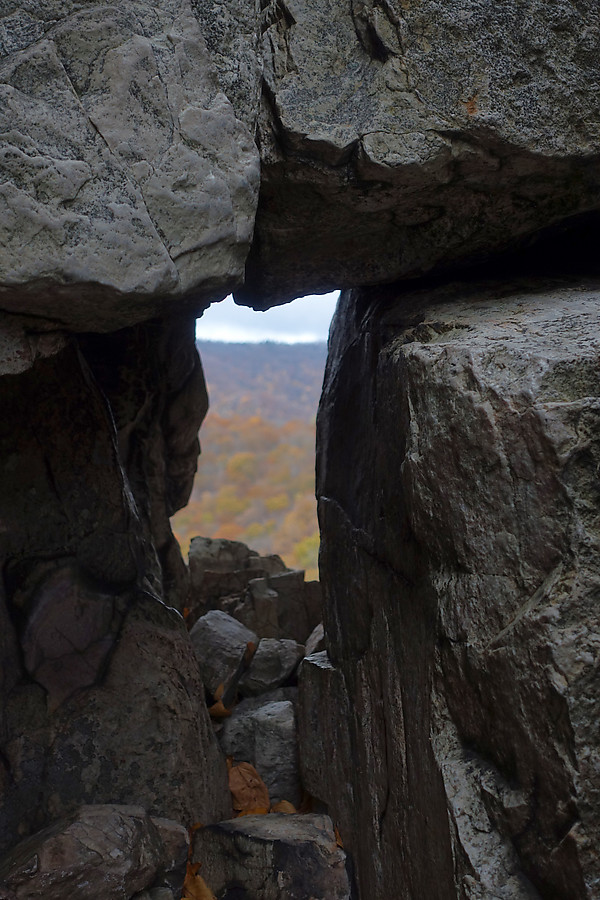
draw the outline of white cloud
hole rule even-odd
[[[320,295],[310,295],[296,300],[292,303],[272,308],[264,312],[256,312],[246,307],[236,306],[231,295],[219,303],[213,305],[197,320],[196,331],[198,339],[234,342],[259,342],[268,340],[289,343],[323,341],[327,339],[330,321],[339,295],[338,291]]]

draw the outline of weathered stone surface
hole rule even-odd
[[[176,896],[169,888],[159,887],[136,894],[132,900],[177,900]]]
[[[208,409],[208,398],[201,364],[195,346],[195,319],[189,316],[179,316],[125,329],[110,335],[88,335],[78,340],[104,397],[108,400],[115,425],[119,460],[126,472],[129,486],[134,495],[146,545],[152,544],[153,559],[144,563],[144,575],[155,592],[180,611],[188,604],[189,576],[170,526],[169,517],[187,503],[192,487],[199,453],[198,430]],[[86,558],[90,556],[89,549],[85,549]]]
[[[600,43],[596,4],[591,0],[560,0],[554,4],[468,0],[457,5],[431,0],[411,4],[400,0],[355,0],[342,4],[331,0],[279,1],[264,4],[263,35],[265,86],[259,135],[262,163],[261,191],[254,241],[246,272],[246,286],[235,294],[238,300],[262,309],[306,293],[383,282],[489,252],[572,214],[598,208],[600,197],[598,59]]]
[[[23,841],[0,861],[0,893],[5,891],[12,900],[31,900],[38,897],[48,900],[97,900],[101,897],[113,900],[129,900],[133,894],[164,880],[164,890],[170,892],[170,886],[180,894],[185,875],[188,840],[186,829],[174,822],[169,825],[171,848],[166,848],[154,820],[139,806],[98,805],[82,807],[70,816]],[[177,848],[174,861],[172,852],[176,836]]]
[[[66,671],[73,677],[59,706],[54,709],[41,686],[21,678],[5,692],[3,728],[3,790],[0,808],[0,837],[3,849],[13,844],[19,835],[27,834],[72,811],[82,803],[142,803],[153,815],[164,816],[186,823],[219,819],[231,809],[224,761],[214,738],[205,705],[203,688],[189,638],[181,618],[157,600],[142,595],[135,599],[123,595],[114,599],[127,609],[117,642],[94,685],[80,684],[80,673],[71,667]]]
[[[326,625],[333,668],[307,661],[308,693],[301,701],[301,724],[316,703],[310,727],[302,724],[303,749],[312,729],[325,729],[315,743],[335,758],[321,759],[349,783],[345,791],[328,787],[322,775],[306,776],[327,803],[356,866],[361,898],[538,897],[593,898],[599,888],[598,694],[594,686],[597,651],[598,511],[595,471],[600,457],[598,353],[600,295],[595,283],[456,284],[409,294],[394,289],[366,291],[345,297],[335,322],[319,423],[318,486],[323,541],[320,566],[327,586]]]
[[[169,528],[168,515],[187,498],[197,454],[197,427],[206,408],[204,382],[194,346],[193,320],[181,319],[128,329],[114,336],[67,338],[59,332],[38,334],[32,320],[5,317],[1,345],[3,373],[0,395],[0,494],[2,501],[0,564],[2,571],[2,676],[0,688],[0,845],[3,849],[83,803],[134,802],[187,823],[229,814],[225,769],[206,712],[197,666],[183,621],[160,600],[182,606],[187,592],[185,569]]]
[[[331,821],[327,816],[270,814],[266,816],[249,816],[201,829],[195,834],[192,859],[202,863],[203,877],[219,900],[238,895],[251,900],[305,900],[309,897],[315,900],[348,900],[350,895],[345,867],[345,854],[337,845]]]
[[[233,711],[231,717],[225,720],[223,728],[219,735],[219,740],[225,755],[233,757],[234,763],[249,762],[254,766],[267,786],[272,805],[284,799],[297,806],[301,803],[302,795],[299,771],[298,743],[294,703],[284,699],[280,701],[270,701],[248,706],[248,701],[242,701]]]
[[[25,668],[33,679],[43,686],[47,693],[49,708],[55,708],[74,691],[90,686],[100,680],[116,642],[122,621],[125,606],[114,595],[101,593],[78,581],[76,567],[64,566],[51,573],[31,598],[31,608],[22,639]]]
[[[292,639],[303,644],[314,628],[322,618],[322,590],[321,585],[318,581],[305,582],[303,570],[293,570],[285,573],[270,575],[267,580],[268,587],[278,594],[277,616],[278,622],[279,636]]]
[[[305,582],[303,570],[288,570],[278,555],[260,556],[241,542],[197,537],[191,540],[189,559],[191,585],[188,622],[193,624],[206,609],[219,608],[234,617],[261,638],[287,638],[303,643],[321,618],[322,595],[320,582]]]
[[[228,614],[218,610],[211,610],[196,622],[190,633],[190,637],[199,666],[203,683],[207,690],[214,695],[220,684],[224,685],[225,692],[237,682],[244,671],[243,663],[247,653],[249,643],[257,645],[258,639],[256,635]]]
[[[240,690],[242,694],[253,695],[261,694],[275,689],[287,681],[294,672],[304,655],[304,647],[295,641],[284,639],[280,640],[264,638],[260,642],[251,662],[248,670],[240,681]]]
[[[322,651],[326,649],[326,644],[323,623],[319,623],[311,633],[306,642],[305,649],[305,655],[308,656]]]
[[[0,69],[4,103],[0,129],[3,133],[2,164],[3,253],[0,257],[0,304],[5,309],[61,320],[77,330],[110,330],[140,321],[168,308],[169,300],[193,291],[196,306],[221,298],[242,279],[246,253],[251,239],[258,188],[258,156],[249,128],[240,122],[220,86],[192,4],[163,0],[151,7],[137,1],[119,9],[101,4],[51,3],[22,7],[12,4],[3,10]],[[245,118],[251,120],[255,100],[249,96]]]
[[[208,609],[219,608],[236,618],[261,637],[266,636],[279,636],[275,624],[271,625],[272,613],[269,605],[258,600],[257,606],[246,597],[246,589],[253,580],[269,575],[288,571],[280,557],[276,555],[262,557],[241,542],[195,536],[190,543],[189,562],[191,587],[190,591],[188,624],[192,625]]]

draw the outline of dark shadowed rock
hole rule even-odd
[[[292,640],[263,638],[260,642],[251,662],[248,670],[240,681],[240,690],[242,694],[255,695],[271,691],[283,684],[293,674],[304,655],[304,647]]]
[[[319,623],[311,633],[306,642],[305,649],[305,655],[309,656],[315,653],[320,652],[326,649],[326,644],[323,623]]]
[[[321,564],[327,585],[326,619],[331,665],[320,654],[304,662],[300,708],[301,757],[306,755],[306,782],[329,806],[356,865],[361,899],[388,896],[442,898],[467,896],[592,898],[598,885],[598,769],[594,762],[600,717],[595,687],[598,507],[595,476],[599,451],[598,290],[582,280],[577,287],[552,282],[456,284],[411,294],[382,290],[347,296],[336,321],[319,420],[319,503],[323,536]],[[333,792],[324,775],[329,764],[344,789]]]
[[[226,719],[218,740],[226,756],[232,756],[235,763],[250,762],[256,769],[267,786],[272,805],[284,799],[299,807],[302,797],[299,771],[297,730],[294,704],[289,700],[258,702],[261,698],[257,698],[251,705],[245,700],[235,707],[230,718]]]
[[[201,537],[194,537],[190,543],[189,564],[191,585],[189,623],[193,624],[208,609],[219,608],[232,615],[260,636],[277,636],[276,625],[271,626],[272,615],[259,601],[256,611],[254,603],[248,603],[246,589],[252,581],[268,575],[287,571],[281,557],[274,555],[262,557],[241,542]]]
[[[221,609],[238,620],[262,638],[287,638],[303,643],[322,617],[322,590],[319,582],[305,582],[303,570],[288,570],[280,557],[275,555],[262,557],[241,542],[197,537],[191,540],[189,556],[191,583],[190,612],[187,623],[193,623],[206,609],[215,608]]]
[[[554,4],[466,0],[457,6],[433,0],[411,3],[400,0],[353,0],[344,5],[326,0],[287,1],[267,5],[263,22],[264,88],[259,130],[262,166],[261,189],[253,244],[246,268],[246,284],[235,296],[259,310],[310,292],[386,282],[458,261],[467,262],[573,215],[599,209],[600,194],[600,148],[597,56],[600,46],[596,4],[591,0],[560,0]]]
[[[190,637],[199,666],[203,682],[207,690],[214,695],[220,684],[224,685],[225,692],[236,685],[244,670],[244,660],[248,653],[248,644],[256,645],[258,640],[257,636],[235,619],[220,610],[211,610],[196,622],[190,633]]]
[[[270,814],[265,816],[250,816],[201,829],[195,835],[193,847],[193,860],[201,863],[204,878],[219,900],[237,895],[252,900],[330,900],[349,900],[349,889],[345,866],[345,854],[337,845],[331,821],[327,816]]]
[[[133,894],[164,880],[164,889],[157,885],[157,890],[181,892],[186,866],[188,839],[186,829],[174,822],[163,821],[158,829],[154,820],[140,807],[106,805],[102,806],[84,806],[70,816],[23,841],[0,861],[0,894],[5,890],[16,900],[31,900],[38,897],[48,900],[97,900],[101,897],[113,900],[130,900]],[[168,848],[161,838],[168,828]]]
[[[3,846],[11,846],[18,834],[27,834],[68,813],[83,803],[141,803],[154,815],[172,818],[187,825],[200,820],[217,820],[231,810],[224,761],[212,732],[204,700],[204,691],[187,631],[180,616],[155,599],[143,595],[130,601],[116,644],[95,684],[80,685],[78,670],[71,667],[62,671],[75,679],[71,682],[60,681],[69,688],[60,705],[53,711],[41,686],[21,681],[8,694],[5,701],[3,758],[6,768],[0,815]]]

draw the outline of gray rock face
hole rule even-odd
[[[599,207],[600,150],[597,54],[600,46],[596,4],[591,0],[560,0],[554,4],[467,0],[457,6],[432,0],[409,4],[400,0],[356,0],[343,4],[328,0],[286,1],[266,4],[263,16],[263,51],[266,83],[260,127],[262,180],[255,238],[246,273],[246,285],[235,297],[261,309],[309,292],[384,282],[498,249],[512,240],[573,214]]]
[[[303,570],[288,570],[278,555],[260,556],[241,542],[201,537],[192,538],[189,555],[190,576],[191,582],[189,623],[194,623],[206,609],[220,609],[237,619],[261,638],[284,638],[303,643],[320,620],[322,599],[320,582],[305,582]]]
[[[326,649],[326,644],[323,623],[319,623],[311,633],[305,645],[305,655],[308,656],[322,651]]]
[[[190,580],[191,584],[188,623],[193,625],[198,618],[209,609],[221,609],[240,621],[261,637],[278,637],[277,623],[272,624],[273,615],[272,606],[273,595],[265,601],[263,597],[257,598],[257,603],[249,602],[246,595],[249,584],[268,575],[289,571],[278,555],[262,557],[241,542],[199,536],[192,539],[189,554]]]
[[[51,3],[4,8],[0,68],[4,99],[2,164],[3,253],[0,257],[0,303],[4,308],[60,320],[79,330],[108,330],[135,323],[167,309],[170,297],[180,297],[193,290],[196,306],[221,298],[242,279],[245,258],[251,238],[258,191],[258,156],[250,131],[238,118],[220,86],[192,4],[163,0],[151,7],[137,1],[119,9],[101,4]]]
[[[219,739],[224,755],[233,757],[234,763],[249,762],[254,766],[267,786],[272,805],[284,799],[298,807],[302,799],[298,755],[298,743],[294,703],[284,699],[280,701],[270,701],[248,705],[247,700],[241,702],[233,711],[231,717],[225,720]]]
[[[256,645],[259,641],[256,635],[232,617],[219,610],[211,610],[196,622],[190,633],[190,637],[199,666],[203,682],[207,690],[214,695],[218,687],[223,683],[225,692],[237,683],[243,671],[244,658],[247,654],[249,643]]]
[[[198,449],[197,428],[206,407],[206,391],[193,340],[193,321],[183,319],[126,329],[114,335],[68,337],[60,332],[39,333],[31,320],[5,317],[0,350],[3,374],[0,395],[0,483],[2,534],[0,538],[2,653],[0,672],[0,849],[4,849],[84,803],[135,803],[188,824],[222,817],[231,811],[225,767],[207,715],[196,661],[182,619],[168,606],[183,606],[187,590],[185,568],[169,527],[168,516],[187,499]]]
[[[101,678],[91,687],[73,684],[69,695],[54,712],[48,708],[44,692],[36,684],[16,686],[8,696],[5,709],[7,739],[3,751],[8,771],[1,809],[2,839],[6,847],[17,832],[26,833],[70,812],[81,803],[142,803],[153,815],[164,816],[186,823],[223,817],[230,809],[224,760],[214,739],[204,701],[203,688],[189,639],[181,618],[155,599],[139,598],[126,613],[115,648]]]
[[[327,586],[326,623],[332,663],[306,661],[301,680],[301,754],[314,754],[305,774],[307,787],[327,803],[356,866],[361,898],[536,897],[592,898],[598,893],[598,723],[596,598],[599,585],[595,473],[600,453],[598,356],[599,294],[595,284],[492,284],[459,284],[402,295],[391,288],[347,296],[336,320],[319,420],[318,488],[323,539],[321,563]],[[327,764],[335,775],[328,785],[324,774]],[[332,789],[341,777],[347,790]]]
[[[250,816],[201,829],[196,833],[193,848],[193,860],[201,862],[204,879],[219,900],[238,894],[250,900],[305,900],[309,897],[315,900],[348,900],[350,895],[345,866],[345,853],[337,846],[331,821],[327,816],[270,814],[266,816]]]
[[[262,694],[274,690],[290,678],[304,655],[304,647],[294,641],[284,639],[280,640],[264,638],[260,642],[247,672],[240,681],[240,689],[243,694],[250,695]]]
[[[141,807],[106,805],[83,807],[67,819],[62,820],[22,842],[0,861],[0,892],[14,900],[27,900],[42,896],[48,900],[63,900],[67,897],[77,900],[97,900],[102,897],[118,900],[128,900],[142,889],[164,880],[164,887],[158,887],[148,895],[155,897],[161,890],[170,893],[170,887],[180,894],[185,876],[188,840],[186,829],[174,822],[160,821],[160,827]],[[165,846],[161,834],[167,834],[169,846]]]

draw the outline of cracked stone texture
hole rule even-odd
[[[68,818],[63,819],[20,843],[0,861],[0,894],[10,900],[29,900],[40,897],[50,900],[97,900],[102,897],[112,900],[128,900],[144,888],[152,888],[155,882],[164,883],[165,887],[157,886],[156,891],[166,890],[169,894],[171,885],[180,894],[185,875],[188,843],[186,828],[175,822],[151,818],[143,808],[134,806],[98,805],[81,807]]]
[[[292,640],[288,639],[262,638],[246,672],[242,678],[239,685],[241,694],[253,696],[263,694],[276,689],[290,679],[304,655],[305,647]]]
[[[239,120],[222,89],[190,0],[163,0],[150,6],[136,0],[120,6],[72,1],[46,3],[7,1],[0,8],[0,124],[1,216],[0,303],[4,309],[46,317],[80,331],[114,330],[171,309],[175,300],[191,293],[196,310],[221,297],[242,280],[245,260],[252,234],[259,180],[258,154],[249,128]],[[231,9],[229,30],[234,31],[235,10]]]
[[[245,287],[236,292],[237,300],[262,309],[306,293],[383,282],[481,256],[572,214],[598,208],[600,198],[599,27],[595,0],[542,0],[497,2],[468,0],[455,5],[433,0],[347,0],[263,0],[262,27],[265,82],[259,131],[262,170],[260,198],[254,242],[247,266]]]
[[[307,790],[326,803],[353,860],[361,900],[392,896],[407,900],[554,898],[558,900],[592,900],[600,891],[600,745],[598,599],[600,590],[598,492],[600,401],[599,355],[600,283],[596,280],[495,282],[490,279],[405,291],[395,286],[346,293],[334,321],[324,392],[318,418],[318,496],[322,533],[321,568],[326,588],[325,621],[330,651],[305,659],[300,672],[299,728],[303,777]]]
[[[198,830],[194,836],[192,860],[202,864],[202,875],[218,900],[240,897],[250,900],[348,900],[350,895],[345,865],[345,852],[338,847],[331,820],[326,815],[296,815],[271,814],[258,816],[247,816]]]
[[[0,668],[0,847],[4,849],[82,803],[143,803],[150,811],[188,823],[218,819],[231,813],[225,766],[206,711],[203,688],[187,630],[173,606],[183,606],[187,592],[186,570],[170,530],[167,517],[187,499],[198,454],[197,429],[206,408],[206,391],[194,343],[194,322],[188,319],[148,323],[108,335],[65,336],[62,332],[37,332],[34,321],[5,316],[0,333],[0,366],[3,372],[0,400],[0,495],[3,499],[0,538],[0,613],[2,662]]]
[[[254,766],[267,787],[272,806],[284,799],[299,808],[302,800],[302,790],[299,773],[298,744],[294,701],[286,699],[284,694],[280,700],[269,699],[262,696],[249,703],[244,699],[233,710],[232,715],[224,721],[218,740],[227,758],[232,757],[235,764],[247,762]]]
[[[188,826],[198,821],[215,821],[231,813],[225,762],[214,736],[204,701],[204,691],[188,635],[180,615],[147,594],[115,596],[115,606],[120,605],[123,619],[116,645],[106,660],[101,676],[91,685],[69,666],[65,672],[73,676],[69,694],[56,706],[56,692],[48,698],[37,670],[30,679],[21,671],[5,689],[2,722],[2,799],[0,803],[0,845],[9,848],[16,840],[73,811],[79,804],[129,803],[142,804],[152,815],[169,817]]]

